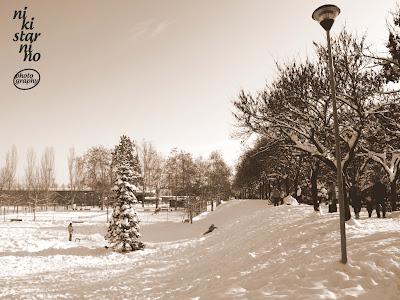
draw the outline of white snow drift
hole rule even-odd
[[[363,213],[360,220],[348,222],[347,229],[349,262],[346,266],[340,263],[340,244],[338,214],[315,214],[312,207],[301,205],[268,206],[262,201],[229,201],[192,224],[166,222],[142,225],[143,239],[147,246],[145,250],[125,254],[115,253],[104,248],[105,223],[84,223],[75,225],[76,236],[79,240],[69,243],[64,225],[48,223],[0,223],[0,297],[4,299],[22,298],[29,299],[75,299],[79,298],[100,299],[207,299],[350,299],[358,297],[362,299],[400,299],[400,215],[394,212],[386,219],[367,218]],[[219,228],[207,235],[202,235],[213,222]]]

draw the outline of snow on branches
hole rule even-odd
[[[303,62],[295,62],[278,67],[278,75],[275,81],[254,97],[242,91],[234,104],[236,109],[235,114],[239,126],[262,136],[277,136],[291,141],[291,147],[317,158],[333,170],[336,170],[337,163],[335,159],[334,142],[333,117],[327,69],[327,53],[325,45],[316,45],[316,59]],[[363,55],[364,45],[364,39],[359,39],[343,30],[332,44],[332,50],[334,62],[341,148],[342,155],[341,164],[344,172],[353,159],[369,117],[368,111],[380,95],[384,82],[377,70],[368,67],[371,63],[371,59]]]
[[[129,138],[122,136],[120,144],[116,148],[113,154],[113,165],[116,173],[114,185],[112,189],[114,195],[112,220],[111,219],[106,237],[105,237],[113,248],[124,252],[130,250],[134,250],[144,249],[144,244],[139,240],[140,234],[139,220],[134,206],[137,201],[134,192],[137,188],[133,183],[138,177],[138,173],[135,169],[136,164],[132,144]]]
[[[137,185],[139,183],[142,176],[141,173],[141,169],[139,161],[138,154],[136,147],[133,141],[127,136],[123,135],[121,138],[119,145],[116,146],[114,151],[112,155],[112,160],[113,160],[112,164],[115,172],[115,168],[117,168],[120,163],[124,161],[131,167],[132,175],[132,183]]]

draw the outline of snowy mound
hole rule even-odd
[[[287,196],[283,199],[283,203],[287,205],[299,205],[298,201],[293,197],[289,195]]]
[[[0,235],[3,246],[0,262],[0,299],[30,299],[34,298],[55,299],[63,298],[74,299],[301,299],[399,299],[400,291],[400,219],[389,214],[387,219],[368,218],[363,209],[360,219],[346,224],[348,253],[348,265],[340,264],[339,217],[337,213],[320,215],[314,213],[312,206],[269,206],[263,201],[234,201],[224,204],[192,224],[167,222],[144,225],[142,229],[145,250],[124,254],[116,253],[103,248],[102,236],[95,229],[106,231],[106,224],[76,226],[76,231],[80,234],[81,242],[67,243],[65,228],[42,228],[24,229],[28,224],[20,224],[16,227],[10,223],[0,224]],[[54,245],[54,249],[29,248],[29,243],[39,245],[41,240],[47,240]],[[212,223],[218,228],[203,237],[203,233]]]

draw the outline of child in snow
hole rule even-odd
[[[212,232],[213,230],[217,228],[214,224],[211,224],[211,225],[208,230],[204,233],[202,234],[205,235]]]
[[[69,241],[72,241],[72,237],[73,229],[72,223],[69,223],[68,227],[69,237]]]

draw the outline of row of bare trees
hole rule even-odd
[[[139,145],[133,144],[134,154],[134,160],[138,162],[137,172],[141,174],[139,179],[136,183],[143,197],[149,194],[153,195],[158,200],[162,193],[177,196],[200,196],[213,195],[212,199],[224,199],[229,197],[231,172],[219,152],[213,152],[207,160],[200,157],[193,159],[192,154],[174,148],[166,158],[161,154],[151,142],[144,141]],[[113,182],[112,163],[113,151],[102,146],[97,146],[89,149],[81,156],[77,156],[73,148],[69,150],[68,161],[69,183],[72,204],[74,200],[74,192],[87,186],[101,196],[100,202],[102,207],[109,204],[110,192]]]
[[[24,170],[24,177],[22,181],[18,182],[16,175],[18,160],[17,148],[13,145],[11,149],[6,153],[4,165],[0,167],[0,190],[5,190],[9,191],[15,189],[19,189],[23,188],[30,189],[35,189],[48,190],[55,184],[54,175],[54,151],[52,147],[45,148],[39,161],[33,148],[28,149],[26,157],[26,162]]]
[[[211,200],[212,206],[215,200],[219,203],[221,199],[226,199],[230,196],[231,190],[231,171],[223,159],[221,154],[216,151],[212,152],[208,158],[198,157],[195,160],[190,153],[173,149],[167,158],[164,165],[164,184],[172,195],[179,196],[197,196]]]
[[[0,190],[7,189],[7,190],[11,190],[14,186],[16,182],[16,173],[18,157],[17,154],[17,150],[15,146],[12,146],[11,150],[9,150],[6,154],[4,166],[0,168]]]
[[[136,183],[138,191],[142,193],[143,200],[146,195],[154,195],[156,200],[162,195],[209,197],[213,202],[228,198],[230,194],[230,183],[231,171],[224,161],[220,153],[214,151],[207,160],[201,157],[194,159],[191,153],[175,149],[167,156],[162,155],[151,142],[144,141],[137,147],[133,141],[134,161],[137,161],[136,167],[140,177]],[[55,176],[54,150],[50,147],[46,147],[39,158],[33,148],[28,149],[24,169],[23,179],[18,182],[16,176],[18,159],[17,150],[14,145],[11,150],[7,152],[4,164],[0,169],[0,200],[2,205],[16,205],[17,209],[20,202],[28,203],[35,214],[38,205],[48,205],[52,203],[56,185]],[[64,201],[67,206],[73,206],[79,199],[79,193],[88,189],[94,192],[101,207],[109,206],[113,179],[112,165],[113,161],[113,150],[102,146],[93,146],[81,155],[78,155],[73,147],[69,149],[67,157],[69,196],[65,197]],[[24,197],[29,199],[16,199],[22,195],[14,192],[11,198],[8,192],[18,190],[25,190]]]
[[[48,204],[51,202],[51,193],[50,189],[54,186],[55,182],[54,175],[54,150],[50,147],[45,148],[39,160],[33,148],[28,149],[26,156],[26,161],[24,169],[24,176],[22,181],[18,182],[16,175],[18,159],[17,148],[14,145],[6,154],[4,165],[0,168],[0,191],[4,191],[0,195],[1,205],[12,205],[17,208],[22,200],[30,206],[34,213],[34,220],[37,206],[39,205]],[[28,199],[19,199],[20,195],[12,192],[23,189],[28,191],[27,195]]]
[[[32,207],[34,215],[34,221],[36,218],[36,210],[39,205],[45,205],[50,204],[51,200],[51,193],[50,189],[54,186],[55,182],[54,173],[55,175],[54,156],[54,151],[52,147],[47,147],[42,154],[40,161],[37,162],[35,151],[32,148],[28,149],[27,153],[25,171],[25,187],[28,191],[29,205]]]

